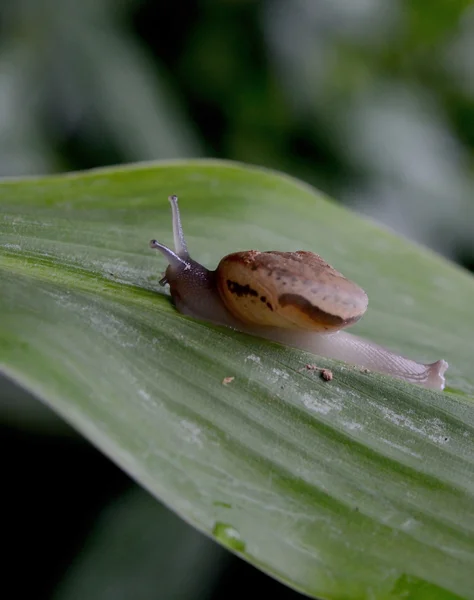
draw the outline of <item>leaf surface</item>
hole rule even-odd
[[[191,161],[108,169],[57,177],[6,181],[0,184],[0,362],[3,372],[42,399],[146,488],[186,520],[260,568],[309,595],[333,599],[474,597],[474,452],[473,277],[448,262],[339,207],[306,185],[272,172],[218,161]],[[370,300],[368,313],[352,330],[424,363],[444,357],[449,363],[446,393],[438,393],[179,315],[158,283],[166,264],[147,246],[151,237],[172,244],[171,218],[167,195],[179,194],[184,227],[192,257],[213,269],[224,254],[244,249],[313,250],[366,290]],[[308,362],[331,368],[335,378],[328,383],[304,367]]]

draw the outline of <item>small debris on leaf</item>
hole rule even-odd
[[[223,385],[227,385],[234,381],[235,377],[225,377],[222,382]]]
[[[321,377],[326,381],[331,381],[333,378],[333,374],[331,370],[327,369],[322,369],[321,372]]]
[[[322,379],[326,381],[331,381],[333,378],[333,374],[331,370],[324,368],[318,367],[317,365],[313,364],[307,364],[301,369],[299,369],[299,371],[308,370],[312,371],[316,370],[320,372]]]

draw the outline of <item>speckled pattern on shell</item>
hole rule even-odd
[[[308,251],[286,252],[260,252],[251,250],[230,254],[222,259],[216,272],[218,290],[226,306],[232,314],[243,322],[288,328],[321,331],[334,331],[348,326],[354,323],[365,313],[368,303],[367,295],[361,288],[338,272],[318,255]]]

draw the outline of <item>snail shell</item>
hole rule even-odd
[[[227,255],[220,261],[216,273],[216,282],[219,293],[226,307],[232,315],[244,323],[321,332],[333,332],[351,325],[358,321],[367,309],[368,298],[364,290],[337,271],[319,256],[311,252],[304,251],[290,252],[260,252],[251,250]]]

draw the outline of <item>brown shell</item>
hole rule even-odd
[[[334,269],[318,255],[308,251],[286,252],[260,252],[251,250],[228,255],[221,260],[216,271],[217,287],[226,307],[234,316],[247,323],[287,328],[330,332],[352,325],[365,313],[368,303],[367,295],[361,288]]]

